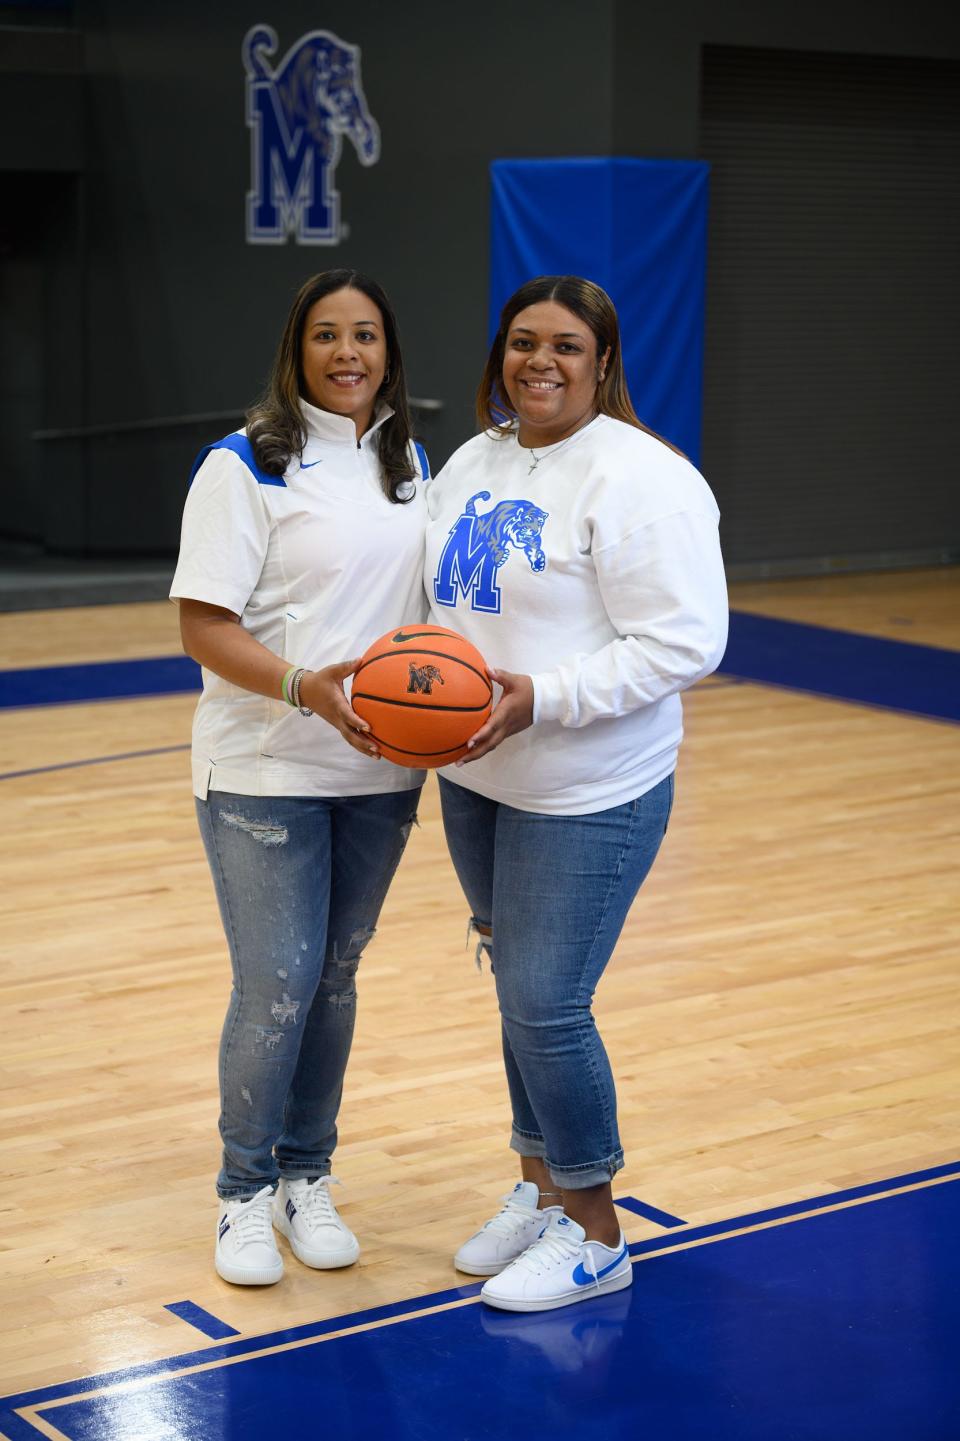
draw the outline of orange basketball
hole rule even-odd
[[[351,704],[357,715],[367,721],[383,756],[398,765],[413,768],[432,768],[454,762],[466,754],[466,741],[485,723],[491,711],[492,689],[482,655],[454,630],[418,623],[389,632],[368,647],[353,677]]]

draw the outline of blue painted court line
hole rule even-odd
[[[960,722],[960,652],[732,611],[729,643],[719,674],[733,680],[750,681],[941,720]],[[200,669],[189,657],[174,656],[0,672],[0,708],[62,704],[196,691],[200,686]]]
[[[37,1430],[12,1414],[18,1409],[28,1406],[40,1406],[88,1391],[101,1390],[122,1383],[161,1381],[172,1372],[179,1372],[191,1367],[243,1357],[257,1359],[258,1353],[294,1342],[312,1340],[336,1332],[402,1316],[415,1318],[422,1312],[461,1300],[471,1299],[479,1294],[482,1282],[458,1287],[268,1334],[219,1344],[163,1360],[97,1376],[93,1376],[0,1398],[0,1431],[12,1441],[35,1441]],[[937,1167],[910,1173],[735,1218],[630,1244],[631,1255],[644,1255],[709,1237],[716,1237],[748,1227],[784,1219],[842,1203],[883,1197],[886,1192],[933,1181],[960,1181],[960,1160]],[[255,1431],[245,1433],[238,1431],[232,1436],[225,1436],[223,1441],[246,1441],[246,1434],[255,1435]],[[210,1437],[210,1430],[174,1434],[189,1437]],[[106,1429],[93,1436],[122,1436],[124,1431]],[[904,1247],[897,1244],[891,1251],[899,1266]],[[775,1433],[781,1441],[790,1441],[791,1432],[783,1429]],[[844,1441],[852,1441],[861,1433],[844,1430]],[[664,1430],[653,1434],[680,1436],[668,1426]],[[955,1216],[953,1229],[954,1245],[960,1230]],[[914,1441],[919,1441],[920,1432],[903,1432]],[[804,1441],[811,1441],[811,1433],[795,1433]],[[575,1317],[583,1316],[580,1307],[572,1309]],[[517,1325],[526,1318],[513,1316],[512,1321]],[[620,1434],[609,1430],[606,1435],[611,1438]],[[960,1296],[960,1284],[952,1294]],[[410,1364],[416,1372],[416,1358]],[[403,1331],[410,1322],[397,1329]],[[382,1336],[384,1332],[378,1330],[375,1335]],[[446,1350],[441,1342],[441,1350],[447,1355]],[[650,1316],[655,1318],[656,1312],[651,1310]],[[845,1214],[830,1211],[829,1215]],[[491,1438],[500,1435],[491,1431]],[[601,1302],[591,1302],[591,1308]],[[879,1441],[874,1435],[870,1441]],[[624,1436],[633,1435],[629,1430]],[[370,1435],[387,1434],[374,1432]]]
[[[940,1167],[892,1178],[886,1180],[791,1203],[759,1212],[703,1225],[684,1232],[682,1238],[674,1236],[657,1237],[629,1244],[630,1256],[649,1254],[688,1241],[717,1237],[733,1231],[800,1216],[827,1206],[868,1199],[902,1187],[912,1186],[933,1180],[950,1178],[960,1180],[960,1160]]]
[[[0,1432],[14,1440],[12,1412],[25,1406],[36,1405],[87,1391],[129,1382],[145,1381],[194,1366],[246,1356],[256,1357],[264,1349],[321,1337],[335,1331],[417,1313],[423,1310],[479,1295],[483,1282],[477,1282],[336,1317],[258,1336],[251,1336],[117,1371],[81,1378],[28,1392],[0,1397]],[[34,1438],[37,1432],[31,1429],[16,1435]]]
[[[267,1350],[278,1338],[260,1338],[261,1356],[172,1376],[154,1368],[151,1380],[105,1395],[106,1378],[58,1389],[64,1405],[52,1406],[50,1391],[12,1402],[35,1406],[41,1423],[69,1441],[160,1441],[241,1441],[302,1427],[304,1415],[322,1414],[324,1427],[345,1441],[422,1441],[426,1438],[497,1441],[509,1435],[550,1434],[557,1441],[633,1441],[638,1435],[692,1441],[955,1441],[960,1437],[960,1408],[955,1339],[960,1311],[960,1175],[951,1175],[923,1189],[884,1195],[870,1186],[877,1203],[811,1215],[802,1225],[773,1226],[653,1258],[637,1272],[633,1287],[550,1313],[510,1315],[476,1304],[430,1313],[421,1306],[399,1324],[338,1336],[320,1345]],[[0,1411],[0,1425],[12,1441],[37,1441],[32,1423]],[[360,1322],[351,1316],[323,1326],[326,1332]],[[225,1347],[199,1353],[200,1365]]]
[[[230,1336],[235,1336],[241,1333],[237,1330],[189,1300],[179,1302],[169,1303],[163,1307],[212,1339],[223,1340]]]
[[[645,1218],[665,1228],[671,1228],[686,1225],[685,1221],[633,1197],[628,1196],[616,1199],[614,1205]]]
[[[747,680],[941,720],[960,722],[960,652],[874,637],[758,615],[732,611],[728,647],[719,671]]]
[[[142,758],[190,750],[190,744],[173,745],[130,752],[101,756],[37,767],[0,774],[0,781],[30,776],[50,772]]]
[[[200,667],[186,655],[169,656],[17,670],[0,671],[0,708],[63,704],[187,692],[201,689]]]

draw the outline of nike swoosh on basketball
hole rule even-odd
[[[392,643],[404,643],[417,638],[426,637],[442,639],[444,637],[437,637],[436,632],[430,631],[406,633],[399,631],[392,637]]]
[[[628,1248],[626,1243],[622,1250],[614,1260],[598,1272],[595,1278],[592,1273],[587,1273],[582,1262],[577,1265],[572,1274],[572,1278],[575,1284],[579,1286],[593,1284],[594,1280],[600,1280],[622,1262],[623,1258],[628,1255]]]

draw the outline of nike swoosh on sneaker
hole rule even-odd
[[[592,1284],[595,1280],[600,1280],[619,1265],[628,1254],[628,1248],[626,1243],[622,1250],[614,1260],[594,1275],[585,1270],[583,1263],[577,1265],[572,1274],[572,1279],[576,1285],[581,1286]]]

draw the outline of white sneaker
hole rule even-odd
[[[493,1276],[502,1271],[533,1243],[555,1215],[562,1215],[562,1206],[539,1209],[540,1194],[537,1185],[531,1182],[519,1182],[509,1194],[503,1198],[504,1204],[502,1210],[461,1246],[454,1258],[455,1268],[470,1275]]]
[[[360,1248],[357,1239],[339,1216],[330,1193],[330,1185],[339,1184],[334,1177],[327,1175],[312,1182],[304,1178],[293,1180],[281,1178],[273,1202],[273,1225],[287,1237],[294,1253],[304,1264],[317,1269],[332,1269],[350,1265],[358,1259]]]
[[[224,1280],[238,1285],[270,1285],[283,1277],[283,1262],[276,1245],[271,1222],[272,1189],[267,1185],[251,1198],[244,1200],[222,1200],[218,1223],[218,1232],[215,1253],[215,1269]]]
[[[583,1228],[566,1216],[553,1217],[541,1237],[501,1274],[486,1283],[480,1292],[482,1300],[499,1309],[524,1312],[550,1310],[628,1287],[632,1281],[632,1267],[627,1246],[622,1232],[617,1246],[611,1248],[594,1241],[587,1241]]]

